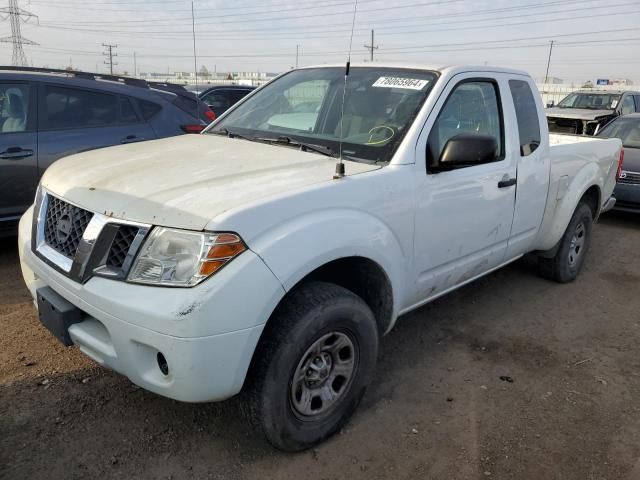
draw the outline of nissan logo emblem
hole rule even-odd
[[[66,210],[59,218],[56,224],[56,228],[55,232],[57,243],[63,243],[67,241],[71,233],[72,229],[73,220],[70,212]]]

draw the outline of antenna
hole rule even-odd
[[[349,47],[348,56],[345,68],[343,91],[341,107],[340,128],[339,151],[339,158],[336,166],[336,170],[333,178],[338,179],[344,177],[345,173],[344,165],[342,155],[342,148],[344,129],[343,121],[344,119],[344,109],[350,66],[350,58],[352,49],[352,45],[355,22],[357,10],[357,0],[354,0],[354,7]]]

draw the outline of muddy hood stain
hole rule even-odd
[[[287,147],[270,145],[212,135],[186,135],[159,140],[119,146],[77,154],[60,160],[48,169],[41,184],[50,192],[91,211],[102,213],[118,218],[171,227],[200,230],[211,220],[221,213],[259,200],[293,191],[311,185],[331,181],[335,166],[335,159]],[[377,166],[346,161],[346,171],[348,175],[374,170]]]

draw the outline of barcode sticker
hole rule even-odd
[[[373,83],[372,87],[395,88],[409,89],[416,90],[420,90],[424,88],[429,82],[429,80],[417,79],[406,78],[398,77],[380,77]]]

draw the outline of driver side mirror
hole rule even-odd
[[[450,138],[445,145],[439,158],[435,164],[430,165],[430,170],[434,172],[450,170],[457,168],[489,163],[496,160],[496,153],[498,146],[496,138],[490,135],[482,134],[461,133]]]
[[[554,100],[552,100],[546,104],[546,108],[551,108],[555,106],[555,104]]]

